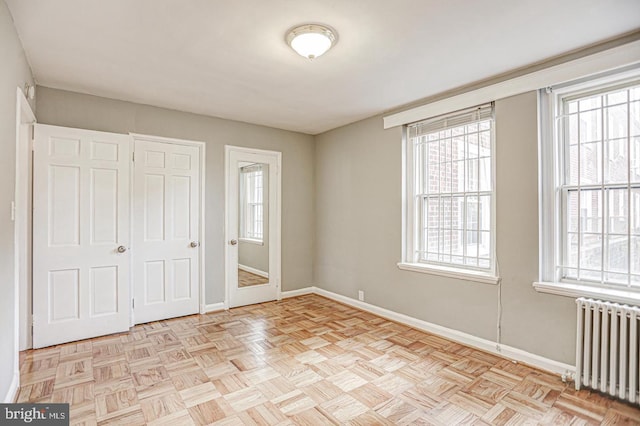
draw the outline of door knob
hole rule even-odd
[[[193,241],[190,243],[190,247],[195,248],[199,246],[199,242],[195,241]]]
[[[124,246],[120,246],[117,248],[117,252],[119,253],[123,253],[127,251],[127,248]]]
[[[236,245],[237,244],[237,240],[235,239],[231,239],[229,243],[232,245]]]

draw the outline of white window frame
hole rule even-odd
[[[413,154],[414,150],[413,144],[408,135],[408,126],[404,126],[403,132],[402,149],[403,154],[402,192],[403,196],[402,205],[402,260],[397,265],[400,269],[404,270],[429,274],[488,284],[496,284],[500,281],[496,271],[496,187],[495,183],[496,159],[495,115],[493,105],[491,105],[491,170],[490,178],[491,182],[490,194],[491,198],[490,238],[491,242],[490,259],[490,264],[488,268],[481,268],[451,263],[431,263],[417,259],[416,252],[416,245],[420,243],[417,233],[420,226],[419,211],[415,202],[415,171]],[[453,118],[478,109],[480,107],[476,107],[433,118],[436,119]],[[479,192],[465,192],[465,194],[473,195]],[[472,121],[461,124],[474,123]],[[462,220],[466,219],[463,214]]]
[[[245,242],[260,245],[264,245],[264,171],[262,166],[252,165],[246,167],[256,167],[257,170],[243,171],[241,167],[240,176],[240,219],[239,240]],[[247,217],[250,216],[249,210],[258,205],[262,205],[262,216],[263,220],[262,227],[262,236],[257,236],[247,230],[248,221]],[[248,184],[249,175],[256,174],[261,173],[262,186],[261,201],[258,203],[250,203],[248,200],[249,189]],[[255,213],[252,215],[255,222],[256,219]],[[253,228],[255,228],[255,224],[253,224]],[[256,181],[254,177],[254,183]]]
[[[564,227],[562,210],[563,200],[560,188],[564,151],[563,141],[560,134],[562,125],[556,119],[560,114],[563,97],[602,91],[613,87],[632,83],[640,80],[640,69],[632,66],[622,71],[605,73],[601,75],[543,89],[539,91],[539,223],[540,231],[539,254],[539,280],[533,283],[535,290],[539,292],[571,297],[589,297],[607,300],[612,302],[627,303],[636,305],[640,304],[640,291],[636,288],[600,283],[561,279],[560,266]]]

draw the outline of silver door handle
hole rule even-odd
[[[232,245],[236,245],[237,244],[237,240],[235,239],[231,239],[229,243]]]
[[[117,252],[119,253],[123,253],[127,251],[127,248],[124,246],[120,246],[117,248]]]
[[[195,248],[199,246],[199,242],[195,241],[193,241],[190,243],[190,247]]]

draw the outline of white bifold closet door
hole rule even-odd
[[[128,250],[130,235],[130,173],[131,157],[130,136],[36,124],[34,129],[33,222],[33,344],[35,348],[128,330],[130,323],[130,258]]]
[[[135,290],[134,311],[135,324],[197,313],[199,309],[199,274],[200,178],[200,152],[197,146],[158,142],[134,136],[135,152],[133,201],[134,209],[133,241],[134,251],[133,286]]]

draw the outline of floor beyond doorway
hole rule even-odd
[[[640,410],[588,391],[576,391],[556,376],[407,327],[315,295],[308,295],[282,301],[236,308],[226,312],[190,316],[135,326],[129,332],[22,353],[20,402],[71,402],[71,424],[206,424],[220,421],[225,424],[459,424],[518,424],[522,423],[563,424],[634,423],[640,419]]]

